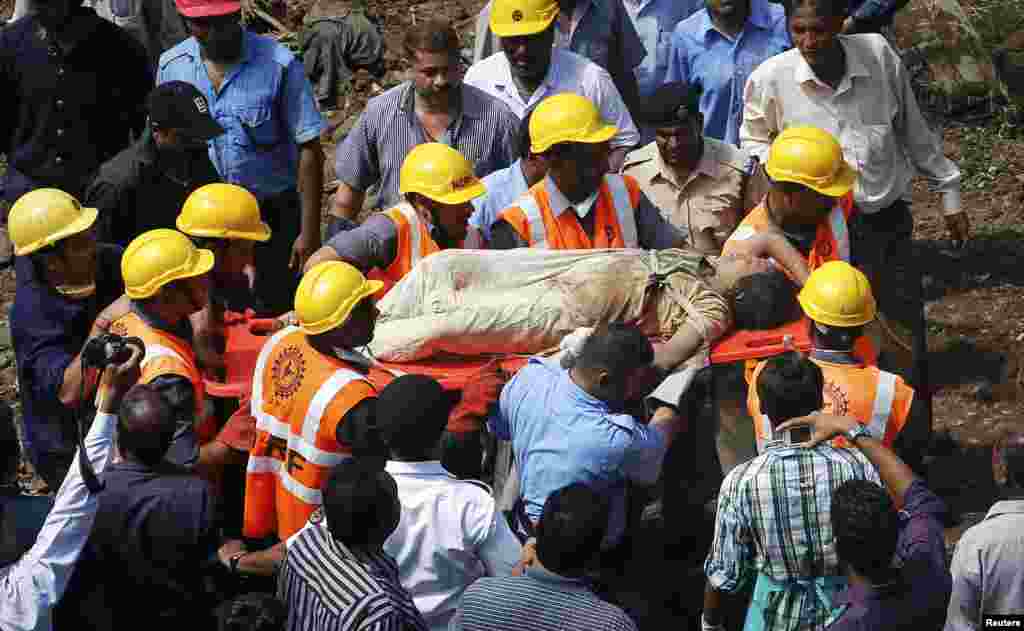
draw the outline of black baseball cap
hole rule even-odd
[[[159,127],[182,130],[191,137],[204,142],[221,135],[226,131],[210,116],[208,100],[191,84],[181,81],[171,81],[158,86],[149,94],[148,105],[150,121]]]
[[[642,124],[651,127],[670,127],[682,125],[691,120],[699,114],[699,103],[701,92],[700,87],[688,85],[684,82],[674,82],[661,85],[647,98],[643,100],[637,110],[635,118]]]

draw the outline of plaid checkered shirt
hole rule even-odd
[[[821,577],[836,576],[840,573],[830,517],[832,491],[848,480],[865,479],[881,484],[875,467],[857,450],[836,448],[823,443],[811,449],[771,445],[765,453],[734,468],[725,478],[720,491],[714,541],[705,565],[705,573],[711,585],[722,592],[735,592],[760,573],[773,580],[790,586],[765,609],[765,631],[794,631],[801,628],[801,620],[813,619],[813,627],[804,627],[804,631],[823,629],[829,617],[829,611],[817,606],[814,587],[806,588],[806,582]]]

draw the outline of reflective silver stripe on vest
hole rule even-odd
[[[896,393],[897,378],[895,374],[884,371],[879,371],[877,387],[874,399],[871,419],[868,427],[871,435],[880,441],[884,439],[887,428],[887,424],[892,408]]]
[[[850,248],[849,233],[845,215],[840,205],[837,203],[832,210],[829,217],[829,221],[832,234],[838,250],[837,254],[840,260],[850,263]]]
[[[402,214],[408,224],[410,231],[410,268],[415,266],[416,263],[422,258],[421,253],[421,228],[420,224],[421,220],[416,210],[409,203],[402,203],[394,208]]]
[[[146,346],[145,352],[142,360],[140,363],[140,368],[144,368],[146,364],[155,359],[162,357],[171,357],[187,365],[191,364],[176,351],[169,347],[158,344],[151,344]]]
[[[278,343],[286,336],[299,330],[297,326],[287,326],[270,337],[268,341],[264,344],[258,356],[254,371],[252,383],[250,403],[250,409],[252,416],[258,419],[262,411],[262,398],[263,376],[269,356]]]
[[[615,213],[623,239],[624,248],[639,248],[638,237],[638,231],[636,223],[636,213],[631,202],[628,188],[623,177],[619,175],[608,175],[604,178],[614,207]]]
[[[543,215],[537,202],[532,195],[528,191],[512,204],[513,207],[519,207],[523,212],[527,222],[530,233],[529,238],[529,247],[534,248],[548,248],[546,230]]]
[[[757,427],[755,427],[756,443],[757,450],[759,454],[764,453],[766,444],[774,440],[774,432],[769,417],[763,414],[760,414],[755,417],[754,421]]]

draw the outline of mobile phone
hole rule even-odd
[[[788,445],[794,445],[809,442],[811,438],[811,430],[810,426],[805,425],[794,427],[784,432],[783,441]]]

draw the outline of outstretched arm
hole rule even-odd
[[[655,350],[654,366],[664,373],[670,372],[694,355],[701,347],[703,340],[703,336],[693,325],[686,323],[678,329],[665,345]]]
[[[755,234],[746,239],[734,240],[732,252],[758,258],[771,258],[788,273],[797,285],[802,287],[810,274],[807,258],[793,247],[781,232],[772,230]]]

